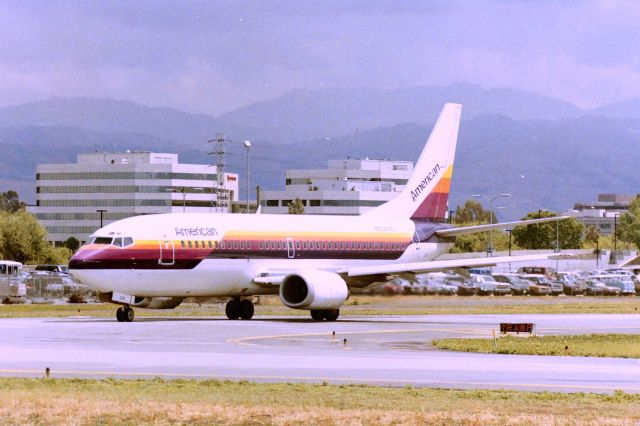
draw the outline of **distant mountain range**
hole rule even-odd
[[[258,184],[264,189],[281,189],[284,185],[284,170],[294,168],[324,168],[328,159],[350,157],[391,158],[415,161],[427,137],[434,120],[445,102],[463,103],[463,119],[453,180],[451,207],[462,203],[473,194],[514,193],[499,217],[514,218],[539,208],[558,209],[571,208],[575,201],[593,200],[599,192],[636,193],[640,187],[640,173],[636,173],[640,132],[640,98],[585,111],[565,102],[512,89],[486,89],[463,83],[442,87],[431,86],[392,90],[357,88],[291,92],[271,101],[258,103],[217,117],[188,113],[168,108],[152,108],[125,101],[105,99],[59,98],[9,107],[0,108],[0,182],[1,190],[16,189],[27,202],[35,201],[35,164],[73,162],[77,153],[98,150],[147,150],[179,152],[181,162],[213,163],[206,153],[213,148],[206,143],[221,131],[234,141],[251,140],[252,187]],[[231,169],[244,175],[245,151],[239,143],[230,143],[228,162]]]

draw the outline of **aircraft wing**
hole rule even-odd
[[[525,220],[519,221],[498,223],[494,224],[480,225],[463,227],[443,229],[436,231],[436,235],[443,237],[451,237],[455,236],[489,231],[493,229],[511,229],[518,226],[524,226],[539,223],[554,222],[568,219],[572,216],[557,216],[545,218]]]
[[[406,273],[418,273],[474,267],[489,267],[504,263],[547,260],[552,259],[556,257],[560,258],[567,255],[553,254],[524,255],[520,256],[507,256],[472,258],[468,258],[447,260],[435,260],[419,262],[397,263],[390,263],[367,266],[363,266],[351,267],[334,270],[337,274],[353,277],[392,275]],[[280,285],[286,276],[297,269],[283,269],[271,270],[255,277],[253,281],[257,284],[265,286],[275,286]]]
[[[370,275],[388,274],[390,275],[408,272],[417,273],[449,269],[453,269],[467,267],[485,267],[494,266],[500,263],[547,260],[557,255],[553,254],[539,255],[507,256],[478,258],[446,260],[439,260],[419,262],[392,264],[394,263],[347,268],[337,271],[340,274],[344,274],[351,277]]]

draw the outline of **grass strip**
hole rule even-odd
[[[392,297],[378,296],[352,296],[341,309],[341,316],[372,315],[453,315],[476,314],[603,314],[638,313],[640,308],[640,298],[599,298],[519,297],[473,297],[399,296]],[[78,304],[72,305],[40,304],[0,305],[0,318],[92,316],[90,317],[115,317],[116,305],[108,304]],[[184,303],[175,309],[169,310],[152,310],[136,308],[136,317],[157,317],[224,316],[224,303]],[[283,306],[277,296],[261,297],[262,304],[256,305],[256,315],[301,316],[309,316],[307,311],[291,309]]]
[[[640,358],[640,335],[626,334],[588,334],[590,335],[534,336],[527,337],[501,336],[495,340],[484,338],[470,338],[460,339],[456,338],[437,340],[432,341],[436,348],[456,351],[507,354],[532,355],[571,356],[629,358]]]
[[[330,425],[353,424],[459,424],[465,425],[542,424],[637,424],[640,420],[640,396],[617,391],[609,395],[598,394],[473,390],[453,390],[317,384],[259,384],[247,382],[176,380],[124,380],[28,379],[0,378],[0,423],[45,425],[68,424],[240,424],[285,425],[319,424]]]

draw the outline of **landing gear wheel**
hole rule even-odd
[[[124,309],[124,316],[125,322],[132,322],[134,319],[135,314],[133,309],[128,306],[127,305]]]
[[[116,312],[116,317],[118,322],[123,322],[125,321],[124,314],[124,309],[123,307],[119,307]]]
[[[339,309],[333,309],[331,310],[326,310],[324,314],[324,317],[326,320],[331,322],[336,321],[339,316]]]
[[[134,318],[135,314],[134,315],[134,310],[128,306],[122,306],[124,307],[119,307],[116,312],[116,317],[119,323],[120,322],[132,322]]]
[[[320,321],[324,320],[324,311],[322,310],[311,310],[310,312],[311,316],[314,321]]]
[[[240,303],[240,318],[244,320],[249,320],[253,317],[254,313],[254,307],[253,303],[249,300],[244,299]]]
[[[233,299],[226,303],[226,306],[225,311],[227,318],[233,320],[237,320],[241,315],[241,303],[239,299]]]

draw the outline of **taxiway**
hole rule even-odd
[[[433,339],[449,337],[490,337],[500,322],[534,322],[537,334],[640,333],[640,315],[580,315],[505,315],[346,317],[334,323],[313,322],[304,317],[282,318],[258,317],[250,321],[231,321],[217,317],[207,318],[140,318],[131,323],[119,323],[112,319],[81,318],[0,319],[0,376],[42,377],[48,366],[53,377],[106,378],[146,378],[150,377],[246,380],[264,382],[354,383],[399,386],[409,385],[448,388],[518,389],[524,390],[576,392],[612,392],[617,389],[632,393],[640,393],[640,360],[633,359],[527,356],[460,353],[434,350],[430,343]]]

